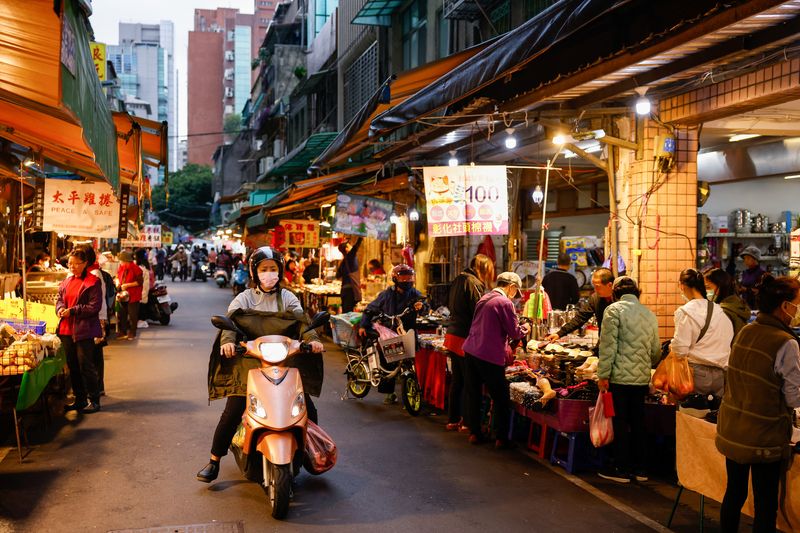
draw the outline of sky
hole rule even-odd
[[[187,134],[187,86],[186,82],[187,64],[188,32],[193,29],[195,8],[213,9],[219,7],[228,7],[239,8],[242,13],[254,13],[254,0],[137,0],[124,2],[119,0],[92,0],[93,13],[90,20],[95,33],[95,41],[110,44],[118,44],[118,26],[120,22],[154,24],[166,19],[174,23],[175,39],[174,49],[175,53],[175,66],[178,71],[179,104],[178,108],[179,122],[177,134],[182,137]],[[174,125],[170,124],[170,135],[174,135],[176,131]]]

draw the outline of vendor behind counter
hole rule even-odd
[[[562,327],[555,333],[548,336],[547,340],[552,342],[580,328],[594,316],[598,325],[598,330],[601,330],[603,314],[605,310],[613,301],[613,295],[612,291],[614,279],[612,271],[606,268],[599,268],[592,274],[592,284],[594,288],[594,292],[587,301],[581,303],[575,317]]]

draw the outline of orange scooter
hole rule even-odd
[[[273,518],[282,519],[287,515],[292,492],[292,482],[305,460],[307,417],[305,396],[299,370],[290,366],[291,357],[312,351],[307,344],[284,336],[270,335],[243,342],[237,349],[237,355],[259,359],[262,367],[249,371],[247,381],[247,408],[230,448],[247,480],[260,482],[266,493]],[[230,318],[223,316],[212,316],[211,323],[219,329],[234,331],[247,338]],[[304,333],[326,324],[329,319],[328,313],[318,313]]]

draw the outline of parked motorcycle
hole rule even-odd
[[[300,465],[315,474],[306,454],[306,444],[308,420],[304,390],[299,370],[291,365],[292,357],[312,351],[308,344],[281,335],[267,335],[243,342],[237,349],[237,355],[259,359],[262,367],[249,370],[247,381],[247,410],[230,446],[239,467],[247,479],[259,482],[266,492],[272,517],[280,519],[286,516],[291,498],[293,477],[298,476]],[[216,328],[238,332],[243,338],[248,338],[229,317],[213,315],[211,322]],[[322,326],[329,320],[329,313],[319,313],[303,333]]]
[[[147,303],[140,306],[140,311],[139,318],[142,320],[150,320],[158,322],[162,325],[167,325],[170,323],[171,315],[178,307],[178,303],[172,301],[168,293],[166,285],[158,282],[150,292]]]
[[[347,390],[354,398],[363,398],[369,393],[371,386],[377,387],[382,380],[395,378],[400,375],[402,403],[410,415],[417,416],[421,411],[422,395],[414,364],[416,338],[413,330],[403,331],[401,318],[411,311],[410,307],[398,315],[379,314],[373,320],[373,326],[380,334],[368,338],[359,350],[347,350],[346,355],[348,360],[345,372],[347,377]],[[398,363],[394,369],[387,369],[380,362],[381,352],[388,363]],[[381,325],[386,322],[392,329]]]
[[[216,283],[219,288],[223,288],[227,286],[229,282],[229,276],[228,272],[224,269],[215,269],[214,278]]]
[[[243,262],[240,262],[236,267],[233,274],[232,285],[234,297],[245,290],[246,290],[249,282],[249,274]]]

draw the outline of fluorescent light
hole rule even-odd
[[[326,208],[331,207],[332,204],[328,203],[323,203],[325,204],[320,205],[320,208]]]
[[[785,180],[796,179],[800,179],[800,174],[796,174],[794,175],[788,175],[784,177]]]
[[[320,221],[320,226],[325,227],[329,227],[332,225],[327,221],[322,221],[321,223]]]
[[[564,151],[563,149],[563,153],[565,157],[566,158],[573,158],[577,157],[577,154],[569,150],[565,149]]]
[[[735,134],[729,137],[729,142],[736,142],[749,139],[754,138],[761,136],[760,134],[749,134],[743,133],[745,134]]]

